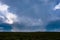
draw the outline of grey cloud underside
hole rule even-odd
[[[55,11],[53,9],[55,7],[55,5],[57,5],[60,2],[59,0],[57,1],[57,0],[6,0],[6,1],[5,0],[1,0],[3,3],[7,4],[8,6],[10,6],[9,11],[13,12],[13,13],[15,13],[16,15],[18,15],[18,20],[19,20],[19,22],[15,23],[12,25],[12,28],[14,28],[12,29],[14,31],[15,30],[16,31],[16,30],[19,31],[20,30],[20,31],[23,31],[26,30],[26,31],[36,31],[37,30],[37,31],[46,31],[49,30],[49,28],[52,29],[52,27],[49,26],[48,25],[52,25],[52,24],[49,24],[49,20],[50,22],[54,20],[59,20],[60,17],[60,14],[59,13],[60,13],[60,10]],[[41,19],[41,22],[39,22],[39,19]],[[37,23],[32,26],[33,23]],[[54,29],[54,26],[53,26],[53,29]],[[36,25],[38,23],[38,25]],[[39,24],[41,24],[39,25]],[[48,27],[47,26],[48,26]],[[46,28],[47,27],[47,28]],[[59,27],[58,27],[59,28]],[[14,30],[13,29],[14,29]]]

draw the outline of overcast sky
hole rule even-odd
[[[15,32],[30,32],[43,31],[50,31],[48,32],[52,31],[56,32],[55,31],[59,32],[60,30],[60,0],[0,0],[0,24],[1,28],[0,26],[0,31],[5,32],[3,31],[7,31],[10,32],[8,31]],[[4,25],[4,26],[3,27],[3,25]]]

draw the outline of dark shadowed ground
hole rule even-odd
[[[41,32],[28,32],[30,33],[24,32],[26,33],[22,32],[18,33],[14,32],[15,33],[0,33],[0,40],[56,40],[60,39],[60,33],[53,33]]]

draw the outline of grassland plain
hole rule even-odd
[[[58,40],[59,39],[60,40],[60,33],[54,32],[0,32],[0,40]]]

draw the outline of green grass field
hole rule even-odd
[[[3,33],[4,32],[0,33],[0,40],[56,40],[60,39],[60,33],[53,33],[41,32],[29,32],[27,33],[28,32],[23,33],[25,32],[19,32],[21,33],[17,32],[18,33],[15,32]]]

